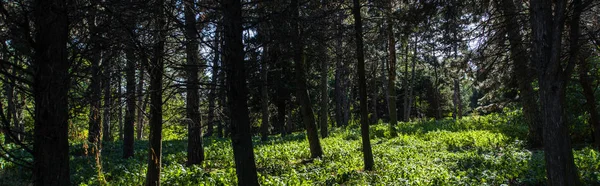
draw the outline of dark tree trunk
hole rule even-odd
[[[66,10],[68,6],[66,1],[62,0],[49,1],[43,0],[37,0],[33,2],[35,33],[35,52],[33,62],[33,94],[35,102],[34,120],[33,169],[33,177],[34,185],[55,186],[70,185],[69,163],[68,124],[69,115],[68,96],[70,81],[69,71],[70,64],[68,60],[67,46],[68,34],[68,15]]]
[[[134,140],[135,110],[136,105],[135,90],[136,86],[135,77],[135,67],[136,69],[135,57],[133,53],[132,48],[128,48],[128,52],[127,50],[126,53],[127,62],[125,72],[126,70],[126,91],[125,95],[126,103],[126,110],[125,115],[123,139],[124,139],[123,152],[123,158],[128,158],[133,157],[134,153]]]
[[[147,59],[142,59],[141,64],[140,62],[139,76],[139,80],[136,91],[137,91],[136,96],[138,100],[137,101],[137,124],[136,139],[141,140],[143,137],[144,122],[145,116],[146,104],[144,100],[144,90],[143,92],[144,86],[144,77],[146,68],[145,67],[147,63]]]
[[[355,26],[356,48],[357,58],[358,62],[357,64],[359,80],[359,88],[361,124],[362,149],[364,156],[364,170],[372,170],[374,163],[372,151],[370,142],[369,131],[367,97],[366,88],[365,67],[363,47],[362,24],[360,9],[361,8],[359,0],[353,0],[353,13],[355,21],[354,26]]]
[[[156,186],[160,185],[160,180],[162,156],[162,95],[162,78],[164,67],[164,61],[165,37],[166,33],[165,29],[166,22],[164,16],[164,0],[158,0],[154,3],[156,7],[155,12],[155,28],[154,35],[155,37],[153,49],[153,55],[150,65],[149,63],[150,85],[149,91],[150,95],[150,117],[149,124],[150,126],[148,167],[146,177],[146,186]]]
[[[349,113],[348,86],[348,68],[344,61],[343,56],[343,44],[342,40],[344,36],[343,35],[343,16],[341,12],[337,16],[337,24],[336,28],[338,36],[336,40],[336,63],[334,91],[335,111],[335,115],[336,125],[339,127],[343,126],[347,126],[349,121]]]
[[[104,93],[104,103],[103,108],[104,106],[102,125],[102,129],[101,127],[102,133],[99,135],[101,136],[103,141],[107,142],[112,141],[111,126],[111,108],[112,104],[111,99],[111,87],[112,67],[111,60],[107,59],[103,56],[103,60],[102,60],[104,71],[104,79],[103,83]]]
[[[408,113],[409,107],[410,107],[409,102],[409,90],[411,86],[410,84],[409,86],[408,66],[408,53],[410,46],[409,47],[408,36],[406,39],[407,41],[404,53],[404,59],[405,63],[404,65],[405,69],[404,70],[404,75],[405,73],[403,80],[404,89],[403,104],[403,120],[404,122],[408,122],[410,117]]]
[[[411,70],[411,78],[409,83],[408,84],[409,93],[408,94],[408,101],[407,114],[410,121],[411,112],[413,104],[414,97],[413,95],[415,79],[416,56],[417,54],[417,37],[416,34],[413,43],[413,52]]]
[[[120,64],[117,64],[117,93],[116,91],[117,96],[116,103],[117,103],[116,108],[117,106],[117,115],[119,126],[118,140],[123,140],[123,133],[124,135],[123,128],[123,123],[122,100],[122,88],[121,90],[122,84],[122,76]]]
[[[569,131],[565,119],[563,105],[565,98],[565,91],[572,64],[570,62],[565,70],[560,63],[562,35],[565,20],[566,6],[566,1],[562,0],[551,1],[539,0],[531,0],[530,5],[532,32],[532,59],[539,71],[540,98],[544,126],[543,135],[544,150],[548,185],[580,185],[580,183],[572,152]],[[581,0],[574,0],[575,8],[571,33],[578,37],[579,16],[581,12]],[[576,53],[577,38],[571,37],[571,54]]]
[[[101,42],[100,33],[98,32],[96,16],[95,15],[96,10],[93,8],[91,8],[89,20],[90,24],[89,29],[91,34],[92,48],[92,55],[90,60],[91,66],[90,71],[91,75],[90,86],[90,110],[89,117],[88,138],[88,142],[94,144],[100,141],[101,135],[102,126],[101,125],[102,120],[101,115],[101,95],[102,91],[101,84],[101,78],[102,76],[100,68],[100,64],[102,57],[102,53],[100,44]]]
[[[306,61],[303,50],[303,45],[301,41],[300,35],[299,16],[299,5],[298,0],[292,0],[290,7],[293,15],[292,28],[293,45],[295,69],[296,85],[297,101],[300,105],[302,120],[306,129],[312,158],[322,157],[323,152],[318,135],[318,133],[311,102],[308,94],[305,69]]]
[[[390,116],[389,123],[390,133],[392,137],[397,136],[397,133],[395,127],[397,124],[396,98],[396,88],[395,84],[396,76],[396,51],[395,44],[396,44],[393,30],[392,11],[393,1],[389,0],[386,9],[386,15],[388,43],[389,56],[388,67],[388,100],[389,118]]]
[[[221,33],[217,25],[215,36],[214,47],[214,54],[212,70],[211,76],[211,80],[210,91],[208,97],[209,106],[208,107],[207,130],[205,136],[213,136],[215,121],[215,108],[216,108],[215,104],[216,100],[215,99],[217,95],[217,85],[219,81],[218,77],[219,71],[220,51],[219,53],[220,44],[221,36],[220,38]]]
[[[187,81],[186,86],[187,90],[186,103],[186,113],[188,121],[188,144],[187,159],[188,157],[187,165],[200,165],[204,159],[204,153],[202,145],[201,117],[199,109],[200,100],[199,99],[199,83],[198,74],[200,70],[198,52],[198,35],[196,27],[196,15],[194,12],[194,1],[190,0],[186,0],[184,14],[185,18],[186,56],[187,67],[186,68]]]
[[[224,0],[222,2],[224,17],[224,48],[224,63],[228,71],[227,76],[227,86],[228,104],[231,110],[231,139],[233,148],[236,170],[238,181],[238,185],[258,185],[258,180],[250,131],[250,124],[249,113],[247,103],[247,96],[248,92],[246,84],[246,74],[244,64],[244,53],[242,39],[242,6],[240,0]]]
[[[269,130],[270,125],[269,122],[269,112],[268,108],[269,104],[267,80],[268,74],[267,59],[268,58],[263,56],[262,61],[263,61],[261,67],[261,78],[262,82],[261,87],[261,113],[262,117],[261,128],[261,141],[266,141],[268,140]],[[266,55],[269,51],[269,47],[263,47],[265,48],[264,52]]]
[[[517,15],[515,3],[511,0],[502,0],[500,7],[502,9],[506,22],[506,29],[507,29],[510,46],[511,59],[513,60],[515,77],[518,79],[518,88],[520,93],[519,97],[523,108],[523,115],[529,127],[528,142],[530,148],[538,148],[542,147],[542,134],[543,128],[536,94],[533,88],[532,84],[534,76],[530,75],[535,72],[535,71],[527,57],[527,52],[523,43],[524,43],[520,31],[521,30],[518,21],[512,18]]]
[[[321,46],[321,50],[325,59],[322,60],[321,67],[321,75],[320,79],[321,87],[320,120],[320,129],[321,137],[325,139],[328,135],[328,117],[329,105],[328,107],[329,100],[327,75],[328,73],[328,59],[325,57],[327,56],[326,52],[325,47]],[[323,45],[325,45],[324,42]]]
[[[596,99],[594,95],[593,84],[592,86],[593,79],[588,74],[589,64],[588,66],[587,57],[589,55],[584,55],[585,57],[582,56],[579,60],[579,82],[582,87],[584,96],[586,100],[586,104],[585,106],[590,115],[588,122],[590,124],[592,131],[592,136],[594,140],[594,148],[600,151],[600,122],[599,115],[596,104]]]

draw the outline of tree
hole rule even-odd
[[[97,2],[92,0],[92,7],[90,12],[89,21],[90,22],[89,29],[91,34],[90,39],[92,43],[92,55],[90,60],[91,66],[90,71],[91,75],[90,86],[90,110],[89,117],[88,140],[89,142],[95,144],[100,141],[102,128],[101,123],[102,119],[100,115],[101,99],[101,78],[100,63],[102,56],[101,57],[102,52],[100,44],[102,39],[100,36],[100,34],[98,26],[99,18],[96,18],[96,11]]]
[[[52,1],[36,0],[33,4],[35,32],[35,39],[33,65],[33,93],[35,102],[34,121],[34,136],[33,155],[34,159],[33,178],[35,185],[70,185],[68,130],[68,94],[70,82],[69,68],[71,64],[68,60],[67,43],[69,31],[67,1],[61,0]]]
[[[567,2],[564,0],[550,1],[538,0],[531,0],[530,5],[532,36],[532,55],[531,59],[538,69],[538,78],[540,90],[540,100],[544,127],[543,134],[544,151],[548,183],[550,185],[580,185],[577,170],[575,166],[568,129],[564,115],[563,104],[565,97],[565,91],[568,80],[574,64],[570,62],[565,66],[561,63],[562,37],[566,15]],[[575,0],[574,5],[575,9],[573,13],[571,34],[575,37],[580,34],[578,32],[579,19],[582,9],[580,0]],[[577,39],[571,38],[571,46],[577,46]],[[571,52],[576,52],[576,48],[571,48]]]
[[[186,66],[187,80],[186,85],[187,89],[186,102],[186,113],[188,121],[188,151],[187,156],[188,160],[187,165],[200,165],[204,159],[204,153],[202,145],[201,117],[199,109],[200,100],[198,91],[199,87],[198,75],[199,71],[198,42],[198,32],[196,28],[196,16],[194,12],[195,6],[194,0],[184,0],[185,31],[186,43]]]
[[[302,122],[304,123],[307,133],[311,154],[311,158],[321,157],[324,154],[321,146],[315,121],[314,115],[307,88],[305,67],[306,63],[306,59],[303,50],[304,46],[301,41],[300,34],[301,27],[299,25],[299,5],[298,0],[292,0],[290,8],[292,12],[292,40],[296,82],[296,95],[297,101],[300,105],[302,117]]]
[[[247,102],[247,97],[248,91],[246,85],[246,75],[244,65],[244,53],[242,39],[242,6],[240,0],[223,0],[221,4],[223,9],[224,47],[224,62],[227,72],[227,86],[228,104],[231,110],[231,138],[238,181],[238,185],[258,185],[258,180],[250,131],[250,123]]]
[[[518,80],[518,87],[520,95],[520,99],[523,109],[523,115],[529,127],[528,142],[530,147],[535,148],[542,147],[542,132],[543,130],[539,110],[539,106],[537,103],[537,97],[533,88],[532,84],[534,76],[531,76],[530,73],[535,72],[527,57],[528,54],[525,47],[521,34],[518,21],[513,17],[517,15],[515,4],[512,0],[502,0],[500,3],[500,8],[504,14],[503,17],[505,21],[505,27],[510,45],[510,57],[513,62],[515,76]]]
[[[356,49],[358,62],[357,64],[359,80],[359,89],[361,121],[361,125],[362,147],[364,158],[364,170],[372,170],[374,164],[370,141],[369,130],[367,99],[364,57],[363,47],[362,24],[360,9],[361,8],[359,0],[353,0],[353,13],[355,21],[354,26],[355,24]]]
[[[163,99],[162,98],[162,80],[164,68],[164,60],[163,58],[165,46],[165,35],[166,23],[165,19],[164,0],[155,0],[155,13],[154,11],[155,21],[154,26],[155,30],[154,33],[153,56],[148,67],[150,78],[150,86],[149,90],[150,94],[150,119],[149,123],[150,127],[149,147],[148,168],[146,176],[146,185],[160,185],[160,178],[162,155],[162,108]]]
[[[386,16],[388,40],[388,48],[389,52],[388,63],[388,102],[389,116],[390,132],[391,136],[397,136],[397,131],[396,133],[395,125],[397,125],[396,96],[395,80],[396,78],[396,43],[393,30],[392,10],[393,4],[393,0],[388,0],[388,3],[386,7]]]
[[[134,153],[134,133],[136,101],[135,94],[136,83],[135,80],[135,68],[136,66],[135,57],[133,53],[133,49],[129,46],[126,51],[126,58],[127,60],[125,69],[126,77],[126,88],[125,92],[126,106],[123,137],[123,158],[128,158],[133,157]]]

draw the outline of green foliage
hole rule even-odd
[[[260,142],[258,138],[254,138],[256,161],[260,183],[264,185],[488,185],[515,184],[530,185],[543,184],[545,180],[545,170],[542,151],[532,151],[525,148],[524,141],[527,130],[518,111],[501,114],[466,117],[461,120],[426,120],[398,124],[399,137],[389,138],[387,124],[379,124],[370,126],[370,133],[375,161],[374,171],[363,171],[360,132],[357,127],[339,128],[332,129],[330,137],[321,140],[325,154],[323,158],[311,160],[305,133],[294,133],[283,138],[272,136],[269,141]],[[164,142],[162,181],[164,185],[237,185],[230,139],[204,138],[206,159],[202,165],[185,167],[187,140],[172,140]],[[143,185],[147,163],[147,141],[136,141],[134,158],[122,159],[122,142],[105,143],[102,153],[102,164],[105,180],[111,185]],[[75,143],[70,147],[72,180],[75,185],[99,185],[93,155],[85,155],[85,144]],[[590,148],[574,149],[575,159],[584,183],[591,185],[600,184],[600,153]],[[9,163],[0,161],[3,167],[0,178],[29,179],[20,171]]]

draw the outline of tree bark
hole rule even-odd
[[[319,138],[312,107],[311,108],[310,98],[308,94],[305,69],[306,61],[303,50],[303,45],[300,36],[299,15],[299,5],[298,0],[292,0],[290,7],[293,15],[292,26],[292,42],[294,54],[296,85],[297,101],[300,105],[302,119],[306,129],[312,158],[322,157],[323,153]]]
[[[268,78],[268,66],[267,59],[269,58],[263,55],[262,59],[261,72],[261,78],[262,82],[261,87],[261,113],[262,117],[261,128],[261,141],[266,141],[268,140],[269,130],[270,125],[269,122],[269,112],[268,108],[269,104],[268,89],[267,83],[268,84],[267,78]],[[269,52],[269,47],[265,45],[264,50],[264,54],[268,54]]]
[[[150,127],[149,143],[150,145],[149,149],[148,166],[146,177],[146,186],[156,186],[160,185],[160,180],[162,156],[162,100],[162,79],[164,68],[164,55],[166,30],[165,12],[164,7],[165,5],[164,0],[157,0],[155,3],[155,24],[153,54],[149,67],[150,81],[150,86],[149,90],[150,94],[150,119],[149,123]]]
[[[328,87],[328,83],[327,79],[328,75],[328,60],[325,48],[326,47],[322,46],[321,45],[324,58],[321,63],[320,81],[321,85],[321,99],[320,108],[321,106],[320,115],[320,129],[321,137],[325,139],[328,135],[328,114],[329,108],[328,104],[329,102]]]
[[[386,13],[387,31],[389,56],[388,67],[388,102],[389,116],[390,118],[389,123],[389,127],[390,133],[392,137],[397,136],[397,131],[396,133],[395,125],[397,125],[396,97],[396,88],[395,84],[396,76],[396,52],[395,43],[396,45],[393,29],[392,11],[393,1],[388,0],[388,4],[386,8]]]
[[[532,48],[532,59],[539,71],[540,99],[544,126],[543,137],[546,171],[547,173],[548,185],[580,185],[577,169],[575,165],[567,125],[565,121],[563,105],[565,98],[565,91],[570,71],[568,66],[564,70],[560,63],[562,35],[565,19],[566,5],[566,1],[562,0],[551,1],[539,0],[531,0],[530,5],[533,47]],[[578,32],[573,26],[578,27],[578,14],[582,12],[577,10],[580,6],[575,5],[576,8],[571,32]],[[576,38],[571,45],[576,46],[577,40]],[[579,5],[581,0],[575,0]]]
[[[407,115],[409,116],[409,120],[410,120],[411,112],[413,104],[414,97],[413,95],[415,79],[416,75],[415,74],[416,61],[417,57],[416,58],[417,52],[417,37],[415,33],[415,37],[413,43],[413,52],[411,70],[411,78],[409,83],[408,84],[409,88],[408,99],[409,97],[408,102]]]
[[[240,0],[223,0],[222,3],[224,15],[224,31],[225,29],[224,60],[228,71],[227,78],[227,86],[228,104],[231,110],[231,138],[238,181],[238,185],[258,185],[258,181],[250,131],[250,124],[249,113],[247,103],[247,96],[248,92],[246,84],[246,74],[244,66],[244,52],[242,40],[242,6]]]
[[[596,99],[594,95],[593,84],[592,86],[593,79],[588,74],[589,65],[587,61],[587,56],[589,55],[585,55],[579,58],[579,82],[582,87],[584,96],[586,100],[585,106],[587,110],[590,115],[588,122],[591,126],[592,136],[594,140],[594,145],[593,145],[595,149],[600,150],[600,122],[598,110],[596,104]]]
[[[144,101],[144,77],[146,68],[145,67],[147,63],[147,59],[142,59],[139,69],[139,80],[136,91],[137,91],[136,96],[138,100],[137,105],[137,124],[136,139],[141,140],[143,137],[144,120],[145,116],[146,105]]]
[[[216,100],[215,100],[217,93],[217,85],[219,81],[218,77],[219,71],[220,65],[219,67],[220,55],[219,49],[220,47],[221,33],[217,25],[215,36],[214,47],[214,55],[211,76],[211,80],[210,91],[208,97],[209,107],[208,105],[207,129],[205,136],[213,136],[215,121],[215,112],[216,105],[215,107]]]
[[[502,0],[500,7],[502,9],[506,23],[506,28],[510,45],[510,56],[513,61],[515,77],[518,79],[518,85],[520,101],[523,108],[523,114],[529,128],[528,141],[529,148],[538,148],[542,147],[542,135],[543,127],[540,115],[539,106],[537,102],[537,97],[532,85],[533,79],[532,72],[535,73],[535,71],[527,57],[527,51],[523,45],[524,43],[520,31],[521,30],[518,21],[512,18],[517,15],[515,3],[511,0]]]
[[[102,129],[101,127],[102,133],[99,135],[101,136],[103,141],[107,142],[112,141],[111,127],[111,108],[112,104],[111,99],[111,87],[112,67],[111,60],[107,59],[103,56],[102,63],[103,63],[104,73],[103,87],[104,89],[104,103],[103,108],[104,106],[102,125]]]
[[[128,46],[128,51],[126,51],[126,56],[127,60],[126,67],[126,90],[125,94],[126,104],[126,110],[125,115],[123,139],[124,139],[123,152],[123,158],[128,158],[133,157],[134,153],[134,134],[136,98],[135,95],[136,90],[135,73],[136,64],[135,59],[132,48]]]
[[[198,35],[196,27],[196,15],[194,12],[194,0],[184,0],[185,7],[184,10],[185,21],[186,51],[187,72],[186,70],[187,78],[186,88],[187,93],[186,100],[186,114],[188,121],[188,140],[187,159],[188,157],[187,165],[200,165],[204,159],[204,153],[202,145],[201,117],[199,109],[200,105],[199,90],[199,83],[198,74],[200,70],[198,52]]]
[[[404,89],[403,110],[403,115],[404,119],[403,120],[404,122],[408,122],[410,117],[408,113],[410,113],[408,111],[410,106],[409,103],[409,90],[411,86],[409,83],[408,70],[408,53],[410,46],[409,47],[409,42],[407,41],[406,45],[404,58],[405,64],[404,75],[405,73],[403,80]],[[406,40],[408,40],[408,37],[407,38]]]
[[[69,28],[68,23],[67,1],[61,0],[50,1],[36,0],[33,5],[35,31],[35,50],[33,62],[33,94],[35,102],[34,120],[33,169],[33,177],[34,185],[55,186],[70,185],[69,163],[68,124],[69,115],[68,110],[68,94],[70,82],[69,70],[70,64],[68,60],[67,44]]]
[[[369,131],[367,97],[366,88],[365,67],[363,47],[362,24],[360,9],[361,8],[359,0],[353,0],[353,13],[355,21],[354,26],[355,26],[356,48],[357,58],[358,62],[357,64],[359,80],[359,95],[360,99],[361,125],[362,147],[364,158],[364,170],[372,170],[374,163],[372,151],[370,142]]]
[[[90,60],[91,65],[90,70],[91,75],[90,84],[90,108],[89,117],[88,138],[88,142],[94,144],[100,141],[101,136],[102,124],[101,126],[102,119],[100,114],[101,104],[101,94],[102,90],[101,85],[101,75],[100,65],[102,58],[102,52],[100,44],[102,39],[100,38],[100,34],[97,27],[96,12],[96,8],[91,8],[89,20],[90,24],[89,29],[91,34],[90,39],[92,43],[92,54]],[[93,1],[94,5],[97,2]]]

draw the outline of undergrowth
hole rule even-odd
[[[320,140],[325,154],[321,159],[307,160],[310,155],[308,145],[304,133],[295,133],[285,137],[273,136],[266,142],[261,142],[254,138],[256,161],[259,177],[259,182],[263,185],[503,185],[537,185],[545,183],[543,151],[526,149],[524,141],[528,128],[519,122],[519,114],[509,113],[467,117],[458,121],[448,120],[424,120],[398,124],[399,137],[389,138],[387,124],[371,125],[370,131],[375,163],[374,171],[363,171],[360,132],[357,126],[332,129],[330,137]],[[161,180],[164,185],[232,185],[237,184],[230,141],[226,139],[204,138],[206,160],[199,166],[185,167],[187,140],[172,140],[163,142],[163,166]],[[135,146],[135,157],[128,159],[122,159],[122,142],[105,143],[102,153],[102,165],[105,180],[111,185],[143,185],[147,162],[147,141],[136,141]],[[77,185],[99,185],[93,156],[84,154],[84,145],[75,143],[71,147],[71,181]],[[588,147],[574,149],[575,162],[579,169],[580,175],[586,185],[600,185],[600,153]],[[21,179],[30,177],[26,171],[17,172],[18,168],[0,160],[0,165],[4,167],[0,173],[0,179],[5,179],[7,174]]]

